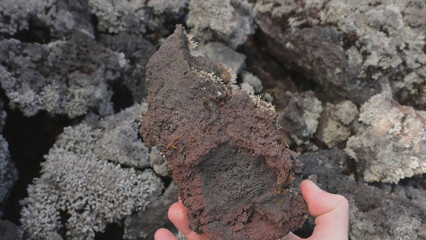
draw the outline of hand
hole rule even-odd
[[[312,235],[308,240],[321,240],[325,239],[330,240],[348,240],[349,214],[349,205],[347,199],[341,195],[331,194],[322,190],[310,180],[305,180],[300,185],[301,191],[308,205],[309,211],[312,216],[316,217],[315,222],[316,225]],[[188,240],[208,240],[208,238],[205,234],[199,235],[189,229],[189,222],[187,216],[187,211],[180,201],[178,203],[174,203],[169,209],[168,216],[174,225],[185,235]],[[155,234],[155,240],[176,240],[176,237],[169,231],[165,229],[159,229]],[[298,240],[303,239],[291,233],[286,236],[285,240]]]

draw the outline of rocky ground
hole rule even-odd
[[[0,6],[0,235],[5,239],[152,239],[155,228],[166,227],[178,234],[166,217],[168,208],[177,198],[177,190],[181,183],[172,181],[170,167],[176,173],[180,160],[165,148],[189,146],[186,154],[195,167],[203,154],[200,149],[211,149],[211,144],[234,141],[239,148],[254,152],[255,156],[272,158],[270,134],[262,144],[259,129],[273,129],[276,123],[281,126],[277,131],[282,147],[295,151],[303,167],[295,172],[295,184],[306,178],[313,180],[328,191],[344,195],[350,202],[350,239],[426,239],[426,39],[426,4],[421,0],[361,1],[341,0],[177,0],[119,1],[77,0],[1,0]],[[180,124],[206,118],[195,111],[199,107],[213,116],[228,103],[236,108],[216,121],[229,130],[222,137],[214,128],[198,133],[191,138],[169,145],[173,138],[150,139],[139,135],[140,126],[150,131],[168,134],[177,129],[182,132],[191,132]],[[191,37],[186,55],[175,61],[188,61],[188,72],[180,72],[183,68],[167,68],[173,54],[147,69],[148,60],[175,30],[177,24],[183,25]],[[190,84],[173,86],[174,74],[213,78],[228,79],[227,92],[205,100]],[[228,164],[217,160],[218,164],[206,167],[216,170],[197,177],[211,180]],[[158,119],[146,114],[148,107],[160,103],[167,111]],[[309,218],[297,232],[301,236],[309,236],[314,226],[313,218]],[[270,180],[276,176],[257,165],[246,167]],[[252,157],[221,144],[223,152],[247,159]],[[249,98],[270,110],[250,113]],[[146,77],[167,77],[165,84],[146,84]],[[200,102],[180,101],[178,96],[201,96]],[[224,208],[220,203],[207,206],[214,212]],[[147,98],[149,91],[161,98],[155,102]],[[191,225],[199,231],[205,228],[194,220]],[[271,123],[268,111],[273,111],[277,118]],[[215,197],[207,194],[203,197],[216,202]],[[203,57],[216,64],[205,64]],[[230,117],[234,113],[246,119]]]

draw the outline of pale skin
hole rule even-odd
[[[304,180],[300,185],[300,189],[308,205],[309,211],[310,214],[315,217],[315,227],[312,236],[306,239],[311,240],[348,240],[349,216],[349,205],[347,199],[341,195],[331,194],[320,189],[316,184],[309,180]],[[205,234],[199,235],[189,229],[189,221],[187,215],[187,211],[180,201],[173,204],[169,209],[168,216],[172,223],[185,235],[188,240],[208,240],[209,238]],[[163,228],[156,231],[154,238],[157,240],[178,240],[169,230]],[[298,240],[303,239],[291,233],[284,238],[286,240]]]

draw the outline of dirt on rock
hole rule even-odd
[[[156,146],[164,155],[170,165],[173,179],[179,189],[179,195],[187,209],[190,220],[190,228],[198,233],[206,233],[211,239],[277,239],[300,227],[306,219],[307,207],[300,192],[292,186],[294,172],[300,170],[301,165],[294,152],[288,150],[280,137],[277,122],[277,115],[272,106],[245,91],[232,91],[231,85],[236,79],[225,65],[212,63],[203,58],[190,55],[194,45],[187,36],[183,27],[178,25],[174,33],[165,40],[158,52],[153,55],[146,68],[149,107],[141,126],[141,136],[147,145]]]

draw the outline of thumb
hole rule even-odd
[[[309,211],[312,216],[316,217],[315,222],[315,228],[310,240],[318,240],[322,239],[333,240],[348,240],[349,216],[349,204],[346,198],[340,195],[332,194],[326,192],[322,190],[314,183],[308,180],[304,180],[300,185],[301,191],[308,205]]]

